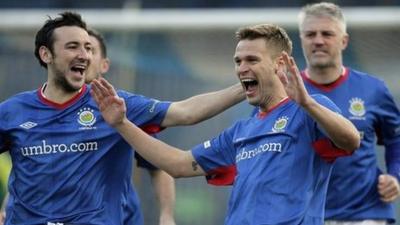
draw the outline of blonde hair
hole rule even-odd
[[[276,51],[276,55],[272,55],[275,57],[283,51],[286,51],[290,56],[292,52],[292,42],[288,35],[284,29],[276,25],[270,24],[258,24],[260,25],[249,26],[238,29],[236,33],[236,37],[238,41],[245,40],[252,40],[260,38],[263,38],[269,46],[273,46]]]
[[[328,17],[338,22],[339,24],[340,29],[345,33],[347,33],[346,28],[347,30],[346,25],[345,18],[340,7],[337,5],[333,3],[326,2],[322,2],[320,3],[308,4],[302,8],[299,14],[299,29],[301,33],[302,31],[302,26],[304,22],[304,21],[308,16],[327,17]]]

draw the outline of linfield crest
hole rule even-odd
[[[349,112],[354,116],[359,117],[363,117],[365,115],[366,111],[365,107],[364,102],[361,98],[358,98],[354,97],[356,98],[351,98],[349,101],[350,105],[349,108]]]
[[[95,112],[90,108],[86,107],[81,109],[80,109],[78,113],[77,112],[78,117],[77,121],[79,121],[77,122],[85,127],[83,128],[93,128],[92,125],[96,122],[96,118],[93,112]]]
[[[282,132],[284,131],[286,126],[287,126],[289,119],[288,117],[284,116],[281,117],[276,120],[274,125],[272,129],[273,132]]]

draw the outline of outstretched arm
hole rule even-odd
[[[285,88],[286,91],[289,97],[295,101],[306,110],[311,117],[321,126],[334,144],[338,147],[349,152],[351,152],[358,148],[360,144],[360,137],[359,133],[353,124],[348,120],[339,114],[336,113],[321,105],[310,96],[305,88],[304,84],[297,66],[292,56],[290,58],[287,53],[283,53],[283,58],[284,64],[281,64],[278,71],[278,75]],[[289,75],[285,71],[286,67],[288,69]]]
[[[164,127],[167,127],[181,125],[189,125],[201,122],[214,116],[245,99],[245,95],[242,87],[240,83],[239,83],[232,86],[219,91],[207,93],[199,95],[194,96],[183,101],[173,102],[169,108],[164,120],[161,125]]]
[[[107,82],[103,77],[98,80],[94,80],[92,83],[92,87],[91,94],[98,105],[103,117],[107,123],[114,127],[129,144],[144,158],[159,168],[165,171],[174,177],[181,177],[205,175],[205,173],[198,165],[190,151],[186,151],[173,147],[148,135],[126,118],[126,108],[124,100],[118,96],[112,85]]]

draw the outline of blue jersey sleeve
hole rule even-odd
[[[399,109],[396,104],[393,98],[385,84],[381,80],[382,84],[379,88],[381,90],[376,93],[382,95],[378,98],[379,107],[377,107],[377,112],[376,112],[378,120],[377,119],[376,131],[378,139],[378,144],[382,144],[389,145],[393,143],[400,143],[400,114]]]
[[[165,117],[171,102],[160,101],[146,97],[145,96],[132,94],[124,91],[119,91],[118,94],[120,97],[124,98],[127,108],[127,118],[148,133],[156,133],[162,129],[160,126]]]
[[[323,129],[319,126],[315,120],[308,116],[308,123],[312,123],[310,133],[313,140],[313,147],[317,154],[321,157],[327,162],[332,163],[337,157],[350,155],[345,151],[338,148],[334,145],[328,137]],[[320,104],[324,106],[334,112],[341,114],[341,110],[327,97],[319,94],[312,95],[312,97]]]
[[[385,83],[382,80],[378,88],[380,89],[376,93],[382,95],[377,98],[379,105],[376,112],[377,116],[376,132],[378,140],[378,144],[383,144],[385,147],[385,159],[387,167],[387,172],[395,177],[400,181],[400,114],[399,109],[396,104]]]
[[[228,185],[232,184],[235,176],[236,176],[235,155],[235,149],[233,145],[233,134],[232,130],[235,128],[231,128],[224,131],[216,137],[192,148],[192,153],[196,161],[203,169],[207,174],[206,178],[207,178],[208,183],[216,185]]]

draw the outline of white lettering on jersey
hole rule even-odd
[[[69,145],[63,144],[51,144],[51,145],[46,143],[46,140],[42,140],[42,145],[32,146],[22,147],[21,150],[23,156],[43,155],[48,154],[64,153],[69,152],[82,152],[97,151],[98,149],[98,143],[96,142],[73,143]]]
[[[238,163],[240,161],[249,159],[254,157],[264,152],[282,152],[282,147],[281,143],[266,143],[260,145],[256,148],[250,150],[246,150],[244,147],[236,156],[236,163]]]

